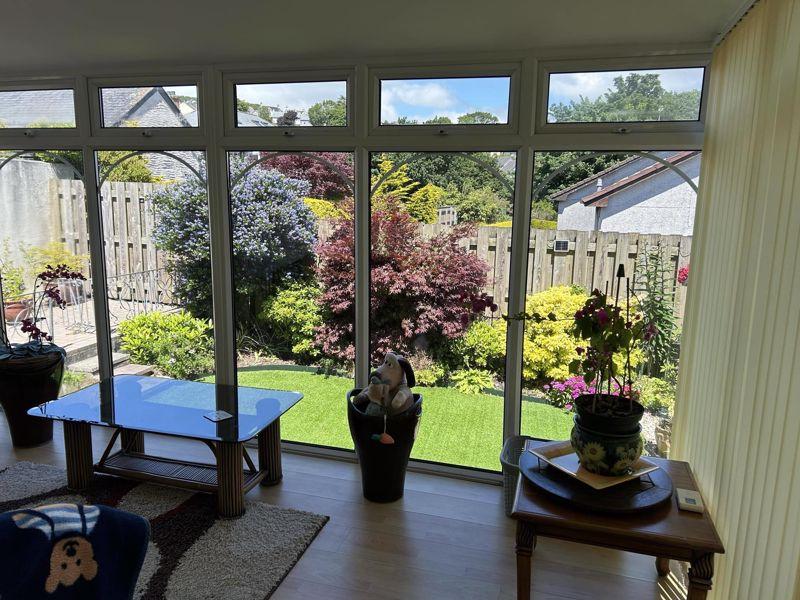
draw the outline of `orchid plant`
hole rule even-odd
[[[53,334],[39,326],[44,319],[43,311],[46,300],[63,310],[66,306],[66,301],[62,298],[59,283],[66,280],[87,280],[81,272],[71,270],[69,266],[64,264],[59,264],[54,267],[49,265],[35,278],[33,298],[33,314],[21,321],[21,332],[28,334],[28,342],[23,344],[11,344],[4,327],[0,327],[0,360],[15,357],[29,357],[54,352],[59,352],[63,354],[63,349],[53,343]],[[0,281],[0,297],[2,297],[2,285]]]
[[[574,334],[589,343],[576,349],[579,357],[570,364],[570,372],[583,374],[584,381],[592,390],[592,412],[613,410],[612,389],[614,394],[627,398],[629,402],[628,412],[632,412],[635,395],[632,391],[631,353],[637,344],[644,340],[649,340],[656,334],[655,325],[644,320],[642,314],[637,311],[632,314],[630,285],[626,278],[625,306],[620,306],[619,295],[624,272],[621,267],[617,277],[616,300],[611,300],[607,294],[595,289],[582,307],[574,314]],[[613,357],[619,352],[626,358],[621,372]]]

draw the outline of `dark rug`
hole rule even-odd
[[[215,496],[143,483],[138,483],[108,476],[97,476],[91,487],[78,495],[65,488],[66,472],[62,469],[48,465],[18,462],[0,471],[0,512],[60,502],[107,505],[140,515],[150,520],[151,539],[134,598],[145,600],[196,600],[200,599],[261,600],[270,597],[327,522],[329,517],[248,500],[245,515],[239,519],[223,520],[216,518]]]

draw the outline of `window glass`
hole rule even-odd
[[[282,439],[310,444],[353,449],[343,403],[346,392],[353,387],[354,335],[354,289],[355,283],[353,207],[354,165],[352,152],[282,153],[263,151],[229,153],[230,205],[232,220],[236,323],[238,335],[238,383],[245,386],[295,390],[304,394],[304,399],[281,419]]]
[[[555,123],[694,121],[699,119],[704,71],[702,67],[672,69],[551,73],[549,79],[547,123]]]
[[[198,91],[196,85],[167,86],[155,86],[101,88],[100,93],[102,120],[103,127],[111,128],[124,127],[165,128],[198,127]]]
[[[454,78],[406,79],[388,79],[380,81],[380,122],[384,125],[439,125],[448,124],[473,125],[508,124],[510,77],[459,77]]]
[[[26,343],[37,335],[32,326],[41,331],[45,344],[49,340],[66,350],[66,365],[61,394],[73,391],[92,382],[98,371],[96,327],[93,307],[86,202],[82,177],[82,153],[78,150],[53,150],[21,153],[0,151],[0,164],[10,158],[0,169],[0,267],[5,323],[0,323],[11,344]],[[44,280],[39,276],[51,270],[52,266],[63,274],[52,279]],[[0,344],[4,335],[0,331]]]
[[[577,348],[587,346],[572,331],[574,316],[595,289],[616,295],[618,265],[624,265],[634,308],[655,324],[657,333],[653,338],[636,346],[631,359],[631,377],[633,389],[646,409],[641,428],[647,454],[667,454],[680,358],[681,334],[689,275],[697,193],[702,156],[700,152],[675,150],[638,153],[549,152],[536,154],[527,282],[526,315],[555,315],[555,320],[525,320],[523,362],[522,433],[544,439],[568,439],[572,425],[574,399],[591,388],[584,381],[582,372],[570,372],[570,363],[580,357]],[[620,302],[624,305],[627,286],[623,279],[620,289]],[[550,418],[543,417],[542,408],[550,409]]]
[[[214,365],[210,241],[204,153],[191,151],[157,151],[143,152],[115,150],[97,152],[101,180],[100,195],[103,224],[109,312],[112,337],[119,349],[115,358],[114,373],[154,374],[180,379],[213,381]]]
[[[503,439],[503,396],[505,373],[506,327],[501,315],[507,312],[512,209],[515,169],[514,154],[498,152],[405,152],[371,154],[371,181],[370,346],[372,367],[379,365],[388,350],[406,356],[417,374],[414,391],[423,395],[423,418],[411,458],[497,471]]]
[[[272,126],[283,127],[314,126],[347,127],[347,82],[342,81],[331,81],[239,84],[235,85],[236,115],[236,123],[238,127],[267,127]]]
[[[44,90],[0,91],[0,129],[5,128],[74,128],[76,124],[75,116],[74,93],[72,89],[53,89]]]

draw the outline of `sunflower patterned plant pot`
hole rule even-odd
[[[593,473],[606,476],[622,476],[630,473],[643,451],[643,441],[639,424],[633,432],[622,434],[613,434],[598,432],[581,427],[579,417],[576,416],[571,435],[571,444],[584,468]]]

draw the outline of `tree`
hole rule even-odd
[[[484,261],[460,246],[461,239],[470,234],[468,228],[456,227],[450,232],[427,240],[422,238],[418,226],[395,199],[389,199],[381,210],[373,211],[371,216],[370,305],[371,352],[374,360],[380,358],[389,350],[405,353],[412,351],[416,340],[423,337],[432,344],[457,338],[467,329],[471,321],[485,310],[488,301],[481,291],[486,282],[488,266]],[[316,343],[324,355],[342,362],[352,362],[354,358],[354,254],[354,224],[352,218],[342,218],[329,239],[319,245],[317,275],[322,292],[321,301],[326,314],[317,334]]]
[[[465,114],[458,117],[458,124],[495,124],[499,122],[498,117],[486,111],[475,111],[470,113]]]
[[[322,198],[330,200],[340,200],[346,197],[352,196],[352,190],[342,176],[352,183],[354,175],[352,154],[343,152],[315,152],[312,157],[295,153],[276,156],[262,163],[263,168],[275,169],[288,177],[307,181],[310,185],[310,195],[316,198]],[[317,159],[322,159],[334,165],[335,169]]]
[[[478,164],[460,153],[434,152],[418,153],[404,152],[380,155],[382,159],[389,159],[396,163],[406,161],[408,176],[421,183],[431,183],[445,189],[453,185],[459,190],[473,189],[488,187],[502,196],[507,198],[511,194],[504,182],[508,183],[513,190],[513,175],[500,171],[497,156],[487,152],[473,153],[470,156],[479,160],[482,164]],[[493,168],[501,174],[502,180],[487,167]]]
[[[665,90],[662,85],[659,74],[647,73],[629,73],[626,77],[618,76],[613,81],[613,87],[595,100],[580,96],[577,101],[572,100],[568,103],[557,103],[550,106],[549,111],[556,122],[601,122],[693,120],[697,119],[700,96],[700,90],[691,90],[683,92],[673,92]]]
[[[286,278],[294,278],[311,268],[316,237],[316,221],[312,211],[304,204],[303,197],[308,195],[309,187],[307,182],[289,178],[274,170],[250,169],[233,187],[230,198],[232,221],[233,263],[237,310],[240,324],[254,318],[270,286]],[[169,254],[168,268],[173,277],[177,295],[184,300],[194,316],[210,318],[212,307],[208,213],[208,200],[205,186],[194,177],[186,181],[156,190],[151,195],[156,218],[153,234],[156,246]]]
[[[271,110],[269,106],[259,103],[250,102],[237,98],[237,110],[241,112],[256,115],[268,123],[272,123],[272,119]]]
[[[535,165],[533,183],[533,188],[539,200],[551,202],[550,199],[552,195],[569,186],[613,166],[626,158],[625,154],[603,154],[599,156],[580,160],[574,164],[566,166],[570,162],[588,153],[580,152],[562,152],[556,153],[544,152],[535,154]],[[550,174],[559,171],[543,188],[539,188]]]
[[[443,124],[452,124],[452,120],[446,116],[439,116],[437,115],[430,119],[425,121],[424,124],[432,125]]]
[[[372,194],[372,203],[376,204],[386,197],[391,197],[404,204],[409,201],[414,191],[421,187],[420,183],[411,178],[408,174],[409,166],[405,163],[395,169],[395,163],[383,155],[377,164],[377,170],[374,170],[371,179],[371,186],[377,186]]]
[[[313,126],[347,126],[346,99],[342,96],[336,100],[326,99],[311,106],[308,111],[309,120]]]
[[[446,195],[445,190],[433,184],[428,183],[414,192],[406,203],[405,208],[409,215],[416,220],[425,223],[436,223],[438,216],[438,208],[443,201]]]
[[[448,191],[445,203],[453,206],[457,209],[458,223],[493,223],[505,219],[509,214],[509,203],[498,196],[498,194],[488,187],[484,187],[476,189],[468,189],[464,192],[458,191],[451,186]]]
[[[295,126],[298,116],[297,111],[291,110],[287,110],[281,116],[277,118],[276,123],[277,126],[282,127]]]

